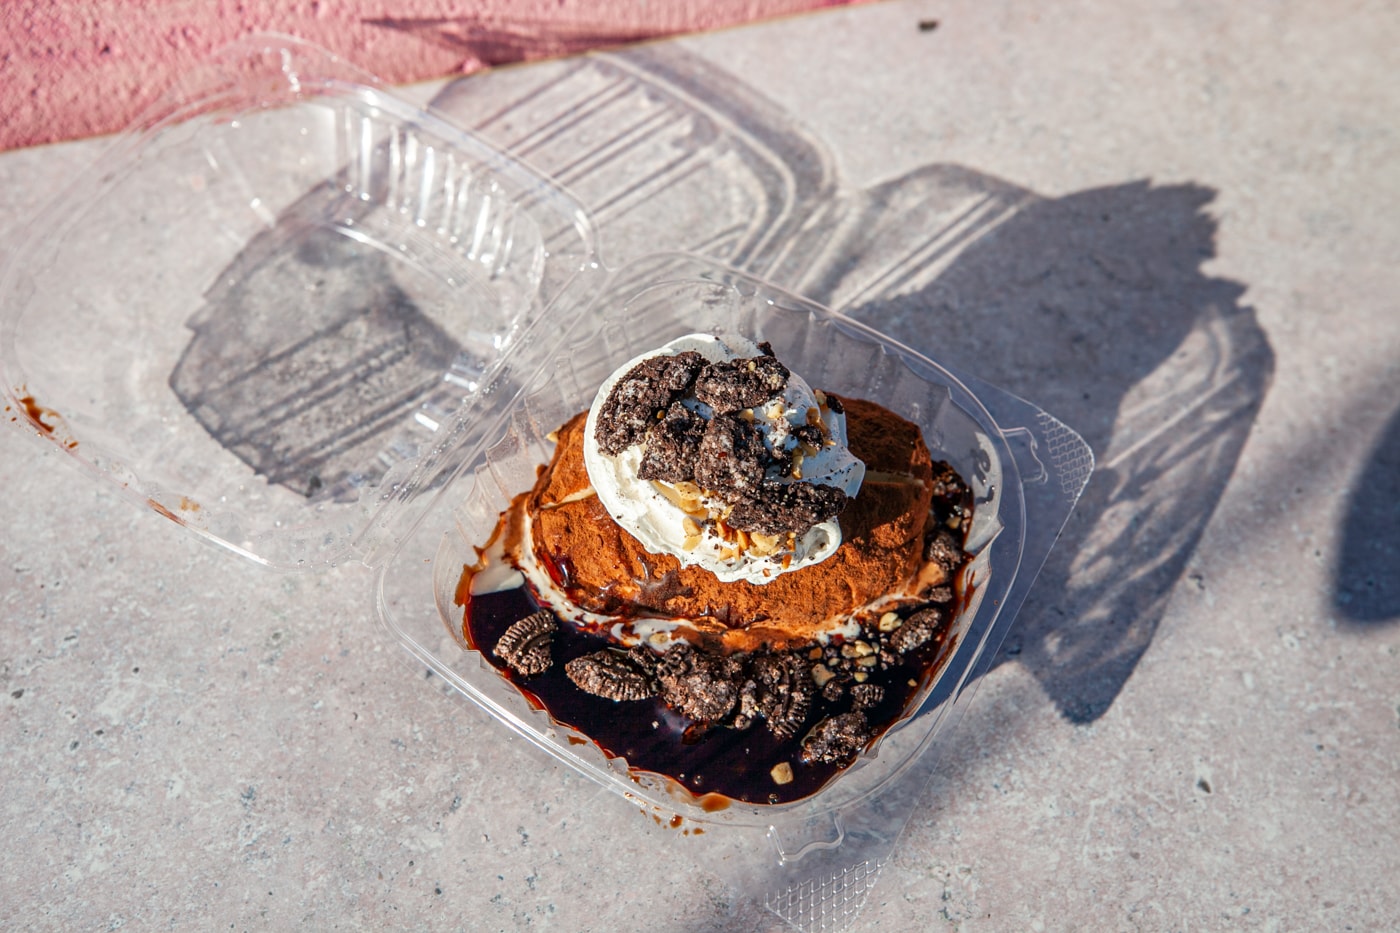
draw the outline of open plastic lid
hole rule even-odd
[[[546,177],[379,88],[374,79],[298,39],[263,37],[231,47],[186,78],[41,216],[0,277],[0,357],[8,417],[62,446],[77,460],[167,517],[258,561],[287,569],[367,556],[407,520],[422,475],[441,475],[445,427],[462,424],[479,398],[509,389],[514,365],[550,351],[559,329],[539,326],[552,314],[571,314],[563,295],[590,291],[567,286],[598,271],[591,221],[582,206]]]

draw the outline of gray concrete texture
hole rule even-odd
[[[846,9],[677,41],[674,48],[707,64],[713,91],[744,95],[819,161],[820,195],[785,256],[758,261],[766,275],[1034,401],[1083,433],[1100,468],[921,797],[907,829],[856,916],[837,911],[807,928],[861,930],[1365,930],[1389,928],[1400,911],[1400,365],[1400,83],[1395,82],[1400,19],[1387,5],[937,3],[920,1]],[[375,625],[368,569],[350,564],[320,574],[276,575],[200,541],[66,464],[62,455],[13,430],[0,437],[0,509],[8,518],[0,560],[0,831],[0,926],[12,929],[787,929],[782,918],[743,902],[686,852],[687,840],[502,730],[418,665]],[[0,155],[0,198],[10,246],[26,234],[20,219],[105,148],[101,139]],[[880,277],[969,201],[992,205],[994,222],[896,287]],[[531,80],[545,65],[408,90],[468,123],[481,118],[473,89]],[[842,261],[810,259],[833,242]]]

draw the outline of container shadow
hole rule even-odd
[[[876,282],[890,274],[844,272],[834,292],[853,291],[857,300],[840,303],[854,315],[906,343],[1039,404],[1080,432],[1098,456],[1099,466],[993,665],[1014,660],[1033,673],[1066,720],[1090,723],[1108,710],[1149,645],[1226,486],[1272,379],[1273,354],[1251,308],[1241,304],[1242,285],[1203,273],[1201,266],[1215,255],[1216,223],[1207,210],[1215,192],[1194,184],[1158,186],[1142,181],[1097,188],[1050,200],[958,166],[928,166],[865,196],[870,204],[899,206],[881,217],[866,211],[862,226],[942,230],[961,205],[979,200],[996,206],[965,246],[930,256],[924,276],[905,270],[905,283],[887,292],[849,284],[853,278]]]
[[[1340,550],[1332,584],[1332,604],[1345,622],[1363,626],[1400,621],[1400,408],[1397,408],[1351,488],[1342,528]]]

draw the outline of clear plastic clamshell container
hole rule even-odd
[[[455,120],[411,105],[331,55],[293,39],[260,37],[235,46],[192,75],[53,206],[0,278],[0,363],[11,418],[154,510],[245,557],[290,570],[359,559],[377,570],[377,613],[399,643],[509,729],[638,805],[732,832],[725,857],[731,875],[770,899],[888,857],[922,782],[939,732],[967,702],[1092,469],[1092,456],[1077,435],[1032,405],[954,371],[850,318],[766,282],[753,271],[792,265],[803,217],[821,210],[833,184],[819,150],[712,81],[712,99],[687,97],[685,74],[700,64],[649,50],[504,72],[491,107],[447,99]],[[953,651],[898,724],[832,783],[808,799],[779,806],[702,802],[665,777],[637,772],[536,708],[483,658],[462,646],[455,588],[511,497],[529,487],[550,453],[549,432],[589,404],[600,382],[624,360],[692,331],[736,332],[771,342],[781,360],[821,389],[875,400],[920,425],[935,457],[948,460],[972,486],[977,505],[969,536],[971,597],[955,625]],[[531,154],[593,196],[628,260],[611,271],[602,263],[594,214],[522,157]],[[579,95],[603,108],[624,102],[638,131],[611,123],[601,139],[579,140]],[[714,211],[670,216],[655,205],[669,185],[710,185]],[[568,112],[579,149],[554,151]],[[644,245],[692,250],[644,254]]]
[[[277,568],[332,563],[372,551],[395,510],[412,498],[421,469],[444,455],[443,438],[469,407],[524,366],[539,325],[574,280],[597,274],[592,230],[583,209],[549,180],[376,86],[372,79],[305,44],[282,40],[236,47],[195,74],[43,215],[48,223],[12,255],[3,278],[3,367],[12,410],[93,470],[189,528]]]

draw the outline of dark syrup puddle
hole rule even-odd
[[[701,799],[701,806],[720,810],[728,801],[703,796],[713,794],[750,804],[779,804],[799,800],[816,793],[844,769],[839,765],[801,762],[801,739],[821,720],[853,709],[848,690],[835,703],[816,693],[806,724],[795,737],[780,742],[760,721],[745,730],[696,724],[667,707],[659,698],[621,702],[595,696],[579,689],[564,673],[564,664],[577,657],[617,645],[613,640],[561,620],[552,644],[553,665],[543,675],[521,679],[490,651],[511,624],[544,607],[526,586],[500,592],[458,596],[465,604],[463,631],[466,641],[534,703],[548,712],[555,721],[588,736],[611,757],[623,757],[634,771],[652,772],[669,777]],[[947,660],[948,625],[926,643],[905,655],[894,666],[872,672],[867,682],[884,686],[884,698],[865,713],[878,737],[897,721],[921,686]],[[780,785],[774,781],[770,770],[781,761],[792,765],[793,781]]]

